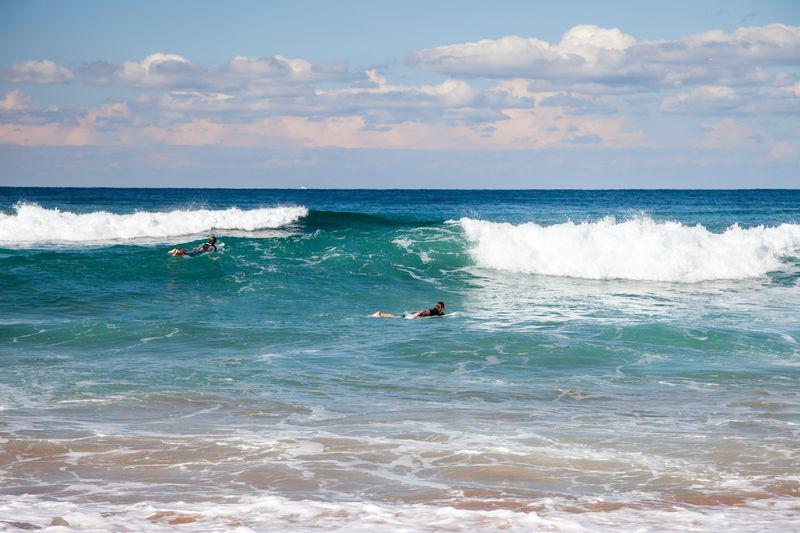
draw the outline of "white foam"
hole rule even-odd
[[[430,263],[431,259],[430,255],[427,251],[421,250],[415,252],[414,248],[415,241],[407,237],[400,237],[393,240],[392,242],[396,245],[401,248],[408,253],[417,255],[423,263]]]
[[[80,243],[155,240],[190,235],[204,235],[210,231],[229,230],[252,231],[277,228],[290,224],[307,215],[308,210],[302,206],[263,208],[243,210],[236,207],[220,210],[198,209],[175,210],[166,212],[141,211],[129,214],[117,214],[105,211],[79,213],[45,208],[31,203],[17,203],[11,213],[0,213],[0,242],[25,243]]]
[[[641,509],[626,507],[612,511],[564,512],[548,508],[556,500],[543,500],[545,509],[538,512],[531,510],[465,510],[445,505],[403,504],[364,501],[346,502],[331,502],[315,500],[293,500],[281,496],[268,494],[233,502],[171,503],[141,502],[131,505],[80,503],[46,500],[27,495],[6,498],[0,505],[0,530],[19,525],[38,527],[45,531],[91,530],[96,531],[161,531],[182,529],[169,524],[175,519],[188,519],[184,530],[203,532],[232,531],[338,531],[361,532],[388,531],[503,531],[600,532],[663,530],[666,523],[670,530],[713,531],[727,530],[746,531],[793,531],[800,527],[800,519],[790,499],[754,502],[749,506],[680,507],[668,504],[659,509]],[[67,522],[68,526],[51,525],[56,517]]]
[[[714,233],[701,225],[686,226],[678,222],[657,222],[645,217],[623,221],[607,218],[594,222],[566,223],[544,226],[535,223],[513,224],[462,218],[459,222],[471,244],[470,253],[479,266],[513,272],[595,279],[623,279],[680,282],[695,282],[720,279],[740,279],[760,276],[782,267],[781,257],[800,251],[800,224],[785,224],[775,227],[761,226],[745,229],[734,224],[721,233]]]

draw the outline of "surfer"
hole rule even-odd
[[[173,249],[168,251],[169,254],[173,256],[188,256],[192,257],[198,255],[217,251],[216,241],[216,237],[212,234],[207,241],[198,247],[190,250],[186,250],[178,248]]]
[[[445,303],[439,300],[434,307],[430,309],[425,309],[412,313],[400,316],[382,312],[377,312],[369,316],[379,318],[405,318],[414,319],[422,317],[428,317],[443,316],[445,313]]]

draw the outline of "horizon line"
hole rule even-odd
[[[685,192],[698,191],[800,191],[800,186],[794,187],[757,187],[725,188],[694,188],[632,187],[583,188],[575,187],[545,188],[459,188],[455,187],[437,188],[398,188],[326,187],[218,187],[196,186],[177,187],[171,186],[64,186],[50,185],[0,185],[0,189],[100,189],[123,190],[254,190],[277,191],[473,191],[477,192],[484,191],[490,192],[503,191],[595,191],[599,192],[608,191],[681,191]]]

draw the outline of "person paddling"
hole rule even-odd
[[[445,303],[439,300],[434,307],[430,309],[425,309],[409,314],[404,314],[400,316],[388,313],[381,312],[379,311],[369,316],[379,318],[405,318],[414,319],[422,317],[430,317],[443,316],[445,313]]]
[[[187,250],[176,248],[168,251],[169,254],[173,256],[189,256],[191,257],[203,254],[217,251],[216,241],[218,241],[213,233],[207,241],[195,249]]]

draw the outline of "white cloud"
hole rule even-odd
[[[562,57],[576,56],[581,58],[585,65],[600,68],[618,63],[623,57],[624,51],[633,46],[636,42],[635,38],[617,29],[607,29],[592,25],[577,25],[566,32],[557,46],[558,54]]]
[[[578,25],[563,35],[561,42],[554,45],[540,39],[509,36],[494,40],[485,39],[477,42],[451,45],[423,50],[413,56],[411,60],[427,69],[455,76],[512,77],[592,77],[605,75],[620,67],[625,57],[623,52],[635,43],[635,39],[617,29],[606,29],[591,25]]]
[[[190,61],[180,55],[172,54],[155,53],[148,56],[139,62],[125,61],[116,73],[116,78],[120,83],[143,87],[180,83],[192,74],[195,68]]]
[[[294,147],[378,148],[385,149],[524,150],[576,146],[621,147],[640,144],[643,135],[624,117],[581,117],[570,115],[557,106],[542,107],[524,85],[506,81],[481,92],[464,81],[452,79],[429,85],[394,85],[374,71],[366,75],[370,82],[341,89],[319,90],[308,89],[283,101],[273,95],[264,98],[220,91],[175,90],[156,98],[136,99],[131,108],[120,102],[90,109],[77,115],[73,112],[44,113],[39,110],[25,108],[25,100],[21,92],[10,92],[3,101],[4,108],[19,110],[8,123],[0,123],[0,143],[34,146],[140,145],[144,143],[196,146],[228,146],[273,148]],[[137,67],[127,69],[131,75],[149,77],[160,73],[138,71]],[[140,67],[150,71],[158,60]]]
[[[31,109],[21,92],[7,93],[0,106],[5,112],[0,141],[21,144],[109,145],[150,143],[266,147],[324,147],[359,148],[532,150],[570,147],[621,148],[661,145],[714,149],[746,146],[764,151],[774,145],[775,159],[788,150],[776,142],[791,137],[786,127],[778,134],[754,130],[738,115],[800,111],[800,86],[793,71],[776,72],[775,65],[800,64],[798,28],[779,25],[741,29],[731,33],[714,31],[670,41],[640,41],[618,29],[581,24],[567,31],[557,43],[515,36],[423,50],[415,59],[425,68],[451,74],[439,83],[417,84],[392,82],[382,67],[355,73],[342,64],[319,65],[302,58],[236,56],[219,67],[200,66],[179,54],[153,53],[138,61],[126,61],[117,66],[104,63],[85,64],[81,72],[88,83],[144,88],[139,95],[129,97],[130,108],[120,103],[82,111]],[[705,138],[697,141],[698,122],[687,117],[697,114],[714,114],[720,120],[704,126]],[[686,115],[670,120],[670,132],[658,127],[654,112]],[[496,78],[494,85],[468,79],[469,75]],[[652,131],[649,141],[642,131]]]
[[[101,85],[117,84],[138,87],[197,88],[253,89],[265,84],[304,84],[317,81],[344,80],[350,76],[345,66],[340,64],[315,65],[302,58],[289,58],[279,55],[263,58],[236,56],[223,66],[215,68],[200,67],[181,55],[157,52],[149,55],[140,61],[126,61],[118,67],[102,62],[84,64],[83,73],[89,83]]]
[[[235,99],[233,95],[217,92],[204,93],[197,91],[173,91],[162,96],[159,103],[162,108],[173,111],[188,110],[196,110],[200,109],[208,111],[226,110]]]
[[[775,87],[769,87],[760,89],[750,96],[746,104],[741,111],[754,114],[767,113],[774,115],[780,115],[787,116],[800,113],[800,83]]]
[[[531,85],[529,80],[521,79],[510,79],[508,80],[500,80],[495,86],[491,88],[491,91],[502,94],[506,94],[516,98],[530,98],[534,95],[530,92]]]
[[[451,106],[461,106],[469,103],[475,98],[475,93],[467,83],[461,80],[451,79],[437,85],[427,85],[420,88],[420,93],[434,96],[440,99],[444,105]]]
[[[531,102],[500,93],[475,91],[466,81],[450,79],[438,84],[422,85],[397,85],[388,83],[385,77],[370,69],[364,73],[367,81],[341,88],[317,89],[307,86],[240,91],[202,91],[192,90],[172,91],[160,99],[160,107],[175,118],[193,118],[206,117],[227,120],[251,121],[267,116],[301,116],[318,119],[329,117],[363,115],[371,125],[403,122],[409,120],[436,122],[483,121],[501,118],[500,110],[504,107],[523,106]]]
[[[524,78],[550,81],[554,83],[594,83],[608,86],[619,85],[679,87],[687,84],[704,83],[731,79],[754,83],[762,82],[767,73],[758,67],[800,64],[800,27],[772,24],[764,27],[741,28],[729,34],[716,30],[675,40],[639,41],[618,29],[608,29],[590,25],[575,26],[564,34],[560,42],[552,44],[538,39],[513,36],[437,47],[423,50],[412,56],[411,61],[429,70],[456,77]]]
[[[316,78],[311,63],[303,59],[290,59],[280,55],[276,55],[273,59],[287,66],[289,70],[289,78],[294,81],[304,82],[315,81]]]
[[[18,64],[13,64],[8,70],[0,70],[0,79],[13,83],[25,83],[46,84],[65,83],[74,79],[74,74],[68,69],[57,64],[50,60],[33,60]]]
[[[766,86],[751,88],[735,88],[724,86],[700,86],[688,91],[666,96],[661,101],[660,110],[668,113],[687,114],[691,115],[700,114],[755,115],[763,114],[776,115],[790,115],[800,113],[800,83],[785,83],[781,85],[770,84]]]
[[[69,123],[59,122],[31,123],[0,123],[0,143],[27,146],[88,146],[130,144],[137,134],[122,126],[120,122],[127,124],[129,113],[127,105],[123,103],[114,103],[95,108],[91,108]]]
[[[535,112],[527,110],[510,110],[506,119],[495,123],[490,127],[462,124],[454,125],[408,121],[377,129],[371,128],[363,116],[347,116],[313,120],[303,117],[268,117],[249,123],[225,123],[204,119],[175,124],[165,128],[154,126],[146,129],[146,136],[165,144],[200,146],[204,145],[273,147],[287,144],[296,147],[378,148],[384,149],[528,150],[580,145],[591,145],[599,147],[621,147],[638,145],[643,141],[642,133],[631,130],[626,119],[617,117],[580,120],[561,115],[556,112]]]
[[[18,89],[8,92],[0,102],[0,110],[8,112],[13,112],[22,111],[27,109],[30,98],[25,95]]]
[[[466,105],[473,101],[476,95],[468,83],[462,80],[450,79],[439,84],[418,86],[392,85],[386,83],[386,79],[372,71],[367,71],[367,76],[375,85],[366,87],[354,87],[324,91],[320,90],[314,93],[320,97],[332,99],[340,99],[352,97],[356,99],[372,99],[375,103],[375,96],[381,97],[386,104],[393,98],[397,104],[402,100],[422,99],[428,102],[434,101],[440,105],[457,107]]]
[[[700,113],[729,111],[739,106],[741,102],[741,98],[734,89],[724,86],[700,86],[688,92],[680,93],[666,97],[662,100],[660,110],[672,113]]]
[[[278,55],[267,58],[252,58],[244,56],[236,56],[219,72],[224,75],[232,75],[242,80],[255,80],[260,79],[277,80],[281,79],[300,83],[316,81],[324,78],[324,72],[316,70],[310,62],[301,58],[293,59]]]
[[[365,71],[365,75],[366,74],[369,81],[370,82],[376,85],[383,85],[387,83],[387,79],[373,68],[374,69],[369,69]]]
[[[285,64],[273,58],[252,58],[244,56],[235,56],[228,64],[229,71],[244,78],[272,77],[285,74]]]
[[[288,108],[277,109],[275,114],[257,114],[268,110],[271,101],[250,101],[219,93],[173,93],[161,103],[174,111],[186,103],[192,112],[176,116],[172,124],[148,127],[147,136],[164,144],[244,146],[273,146],[288,142],[291,146],[318,147],[410,149],[459,149],[526,150],[569,146],[624,147],[640,145],[645,137],[627,118],[618,116],[577,116],[567,113],[559,105],[539,106],[524,83],[503,82],[483,92],[477,91],[462,80],[446,80],[440,84],[416,86],[392,85],[374,71],[368,74],[371,85],[324,91],[317,90],[293,113],[287,114]],[[495,109],[495,113],[482,115],[488,108]],[[542,101],[550,95],[537,95]]]

